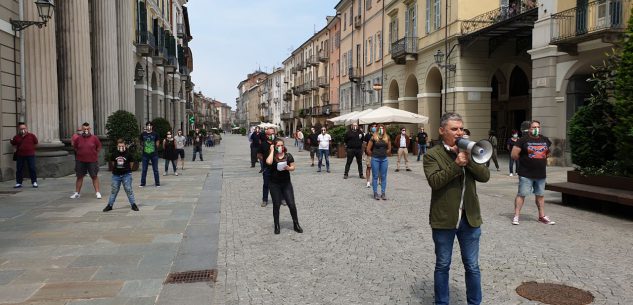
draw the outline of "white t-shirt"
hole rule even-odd
[[[302,132],[300,131],[298,131],[297,134],[297,139],[302,140],[303,140],[304,136]]]
[[[319,149],[324,149],[329,150],[329,143],[331,140],[332,139],[330,135],[326,133],[325,135],[323,134],[319,134],[318,139],[319,145]]]
[[[405,148],[407,147],[406,143],[406,139],[404,135],[401,135],[400,141],[399,146],[400,144],[400,148]]]
[[[186,140],[186,137],[184,136],[177,136],[174,138],[176,142],[176,149],[184,149]]]

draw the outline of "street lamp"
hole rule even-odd
[[[34,2],[37,7],[38,14],[43,21],[36,21],[16,20],[10,19],[10,23],[13,31],[18,32],[32,25],[36,25],[40,28],[46,25],[49,19],[51,18],[54,11],[54,7],[53,0],[38,0]]]
[[[135,70],[134,79],[135,81],[139,81],[143,79],[145,76],[145,69],[143,69],[142,65],[137,65],[137,66]]]
[[[434,55],[435,61],[435,63],[439,66],[443,68],[447,68],[449,71],[454,72],[456,71],[456,65],[454,64],[443,64],[445,57],[444,53],[440,50],[438,49],[437,53]],[[450,52],[451,54],[453,50],[452,48],[448,55],[446,55],[446,60],[450,56]]]

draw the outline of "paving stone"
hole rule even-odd
[[[158,295],[162,287],[163,279],[146,279],[144,280],[136,280],[126,281],[123,287],[119,293],[119,296],[124,297],[136,298],[139,297],[149,297]]]
[[[0,296],[3,296],[0,299],[0,304],[20,303],[25,301],[29,298],[39,289],[45,284],[42,283],[31,283],[27,284],[18,284],[0,285]]]
[[[124,283],[123,281],[93,281],[91,282],[70,282],[48,283],[41,287],[37,292],[30,300],[47,300],[70,299],[87,299],[113,297],[117,295]]]

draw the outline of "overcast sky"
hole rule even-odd
[[[289,56],[291,51],[298,47],[315,33],[326,25],[326,16],[336,14],[334,7],[339,0],[192,0],[187,3],[192,39],[190,45],[193,55],[194,70],[192,76],[196,92],[201,91],[204,95],[228,104],[235,110],[235,98],[238,97],[237,85],[249,74],[258,69],[270,73],[273,67],[280,67],[282,62]]]

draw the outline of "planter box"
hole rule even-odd
[[[337,158],[346,158],[346,149],[344,144],[338,144],[337,146],[337,150],[336,154]]]
[[[633,178],[606,175],[592,176],[584,176],[578,171],[567,171],[567,181],[570,182],[595,186],[615,189],[626,190],[633,190]]]

